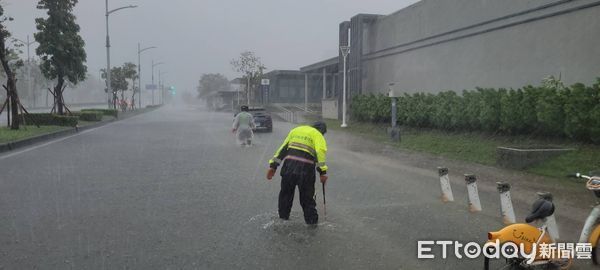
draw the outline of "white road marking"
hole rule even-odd
[[[66,140],[70,138],[85,134],[115,123],[116,122],[113,122],[102,126],[90,129],[71,135],[53,140],[50,141],[42,144],[36,145],[33,146],[20,151],[14,152],[1,156],[0,155],[0,160],[15,156],[34,150],[59,142]]]

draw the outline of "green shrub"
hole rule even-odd
[[[494,132],[498,131],[500,125],[501,107],[500,103],[502,96],[506,95],[506,90],[504,89],[497,90],[491,89],[477,89],[481,94],[480,104],[479,119],[479,123],[482,129],[489,132]]]
[[[564,134],[564,111],[563,109],[564,99],[561,92],[560,94],[556,89],[546,88],[542,88],[536,104],[536,112],[538,123],[538,132],[548,135],[555,136],[560,136]]]
[[[540,87],[528,86],[518,90],[488,89],[464,90],[461,96],[452,91],[441,92],[435,95],[422,93],[406,94],[398,98],[398,108],[397,115],[399,124],[418,128],[429,127],[446,130],[482,131],[515,135],[536,133],[548,137],[566,136],[580,141],[600,143],[600,79],[592,86],[577,84],[567,88],[557,79],[548,77]],[[371,122],[390,122],[390,98],[381,94],[355,95],[352,99],[350,112],[353,120]]]
[[[589,112],[592,110],[600,103],[600,92],[598,88],[592,87],[587,87],[582,84],[575,84],[567,91],[566,91],[564,103],[564,109],[565,117],[564,128],[566,135],[572,138],[583,140],[590,138],[592,129],[593,116],[595,116]]]
[[[78,117],[70,116],[65,116],[55,115],[54,118],[55,125],[62,126],[66,126],[73,127],[77,126],[78,122]]]
[[[433,114],[433,104],[435,96],[430,94],[420,93],[416,93],[409,98],[407,104],[406,103],[407,111],[406,124],[416,127],[430,127]]]
[[[103,112],[99,111],[85,111],[81,113],[79,117],[79,120],[84,121],[95,122],[102,121],[103,115],[104,115]]]
[[[450,91],[440,92],[437,96],[433,97],[434,101],[433,102],[431,120],[433,127],[448,130],[455,129],[455,125],[452,123],[457,119],[453,119],[453,111],[452,109],[458,105],[458,98],[455,92]]]
[[[118,110],[112,109],[82,109],[81,112],[101,112],[103,115],[115,117],[115,118],[118,117]]]
[[[477,91],[467,91],[463,91],[464,106],[462,114],[464,118],[465,128],[471,130],[480,130],[480,126],[479,117],[481,109],[480,102],[481,104],[481,93]]]
[[[522,111],[521,115],[523,123],[523,133],[529,133],[537,130],[538,123],[536,107],[539,94],[540,90],[532,86],[527,86],[523,88],[523,97],[520,103],[520,108]]]
[[[25,114],[24,117],[26,124],[30,125],[35,123],[35,124],[47,126],[64,126],[75,127],[78,123],[78,117],[72,116],[64,116],[56,115],[48,113],[32,113],[28,114]],[[23,115],[20,115],[19,118],[22,123],[23,120]]]
[[[504,133],[511,134],[518,134],[525,131],[526,129],[524,118],[524,111],[522,105],[524,95],[522,90],[516,90],[512,89],[506,92],[506,94],[501,96],[500,101],[500,121],[499,130]]]
[[[376,113],[374,117],[375,122],[390,122],[391,120],[391,99],[387,96],[382,94],[378,94],[375,99],[375,105]]]
[[[367,102],[370,97],[366,95],[357,95],[352,98],[352,101],[350,107],[350,114],[352,119],[359,121],[369,121],[369,120],[366,116],[367,109],[366,111],[365,107]]]

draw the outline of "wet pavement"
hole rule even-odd
[[[321,224],[315,228],[304,225],[297,195],[290,222],[277,219],[278,178],[271,182],[265,180],[267,161],[293,125],[276,121],[273,133],[257,133],[253,147],[243,148],[236,145],[231,131],[232,113],[212,113],[196,107],[181,109],[168,107],[71,136],[0,156],[0,269],[374,269],[482,269],[484,259],[417,260],[417,240],[452,240],[485,242],[488,231],[502,227],[499,211],[499,197],[492,184],[481,188],[481,198],[485,210],[475,215],[467,212],[465,190],[453,180],[456,202],[447,204],[440,203],[436,163],[419,167],[411,157],[382,155],[360,146],[361,142],[335,132],[328,133],[330,178],[327,188],[327,216],[323,216],[321,186],[317,187],[317,201]],[[580,225],[558,218],[559,224],[565,227],[567,237],[573,237]],[[527,211],[530,205],[515,205],[518,215]],[[434,249],[438,257],[442,251]]]

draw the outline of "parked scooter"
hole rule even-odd
[[[600,219],[599,221],[600,213],[600,176],[588,176],[578,173],[573,176],[578,178],[582,178],[588,181],[586,183],[586,188],[591,191],[593,191],[597,199],[596,204],[593,208],[586,221],[583,228],[580,236],[579,243],[591,243],[592,249],[592,259],[594,264],[597,265],[600,263],[600,252],[598,249],[598,245],[600,237]]]
[[[538,247],[542,244],[550,244],[555,243],[555,239],[552,239],[548,229],[548,218],[554,214],[555,207],[552,201],[552,196],[548,193],[539,193],[540,197],[533,205],[532,213],[526,218],[526,222],[539,225],[535,226],[528,224],[513,224],[505,227],[499,231],[488,233],[488,238],[490,242],[494,242],[498,240],[500,244],[513,243],[520,247],[522,243],[525,253],[529,253],[532,251],[534,242]],[[589,215],[582,230],[579,243],[591,243],[592,249],[592,256],[593,262],[597,265],[600,261],[600,253],[597,247],[600,237],[600,177],[596,176],[588,176],[578,173],[572,176],[587,179],[586,188],[592,191],[599,200]],[[538,249],[537,256],[532,264],[528,264],[525,258],[517,258],[493,260],[486,257],[484,263],[484,269],[568,269],[572,266],[573,254],[568,258],[561,258],[554,253],[552,259],[542,258]]]

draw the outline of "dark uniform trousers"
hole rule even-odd
[[[299,197],[300,204],[303,210],[305,222],[308,224],[318,224],[318,216],[316,208],[315,195],[315,182],[316,176],[314,164],[308,164],[294,160],[285,160],[281,173],[282,178],[281,183],[281,188],[279,196],[279,216],[283,219],[289,219],[294,197],[296,185],[298,186],[299,192]]]

